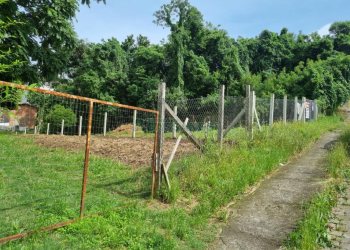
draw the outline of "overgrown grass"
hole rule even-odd
[[[350,130],[343,133],[339,141],[330,152],[327,158],[327,162],[326,166],[329,174],[330,182],[325,189],[325,190],[318,194],[312,200],[305,208],[305,214],[303,219],[299,224],[298,228],[290,235],[288,241],[286,242],[286,246],[291,249],[301,249],[306,250],[317,249],[321,247],[331,247],[331,243],[329,240],[327,233],[327,225],[332,208],[336,205],[337,197],[344,189],[345,185],[344,181],[349,179],[350,175]]]
[[[214,240],[216,235],[215,226],[209,222],[212,217],[225,218],[218,213],[221,208],[244,192],[281,163],[287,162],[293,155],[297,154],[326,131],[338,127],[340,122],[338,117],[328,117],[313,123],[302,124],[298,123],[285,126],[277,124],[271,129],[265,128],[263,132],[257,132],[253,141],[247,140],[245,132],[240,130],[233,134],[234,145],[225,146],[221,151],[214,145],[208,145],[205,155],[193,155],[179,161],[171,168],[170,177],[173,190],[163,193],[170,205],[148,199],[150,186],[150,169],[134,170],[110,160],[97,157],[91,157],[87,205],[87,214],[102,212],[99,216],[88,218],[67,227],[48,233],[36,234],[28,238],[8,243],[1,247],[12,249],[67,249],[114,249],[118,248],[143,249],[147,248],[160,249],[203,249]],[[48,149],[36,146],[30,136],[0,135],[0,195],[3,199],[0,208],[0,217],[7,220],[0,220],[0,233],[8,234],[34,228],[78,216],[82,167],[83,152],[75,153],[57,149]]]

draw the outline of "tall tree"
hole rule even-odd
[[[154,15],[155,17],[155,23],[161,26],[170,28],[171,32],[169,40],[168,53],[176,60],[171,60],[170,74],[171,78],[168,80],[172,85],[172,81],[177,88],[176,94],[180,96],[184,94],[184,83],[183,76],[184,62],[185,44],[185,40],[187,36],[186,31],[184,25],[189,12],[192,7],[187,0],[173,0],[168,4],[163,5]]]

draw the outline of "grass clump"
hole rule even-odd
[[[299,223],[298,227],[294,232],[290,234],[289,238],[286,243],[286,246],[290,249],[299,249],[308,250],[317,249],[321,247],[331,247],[332,245],[327,233],[327,225],[332,209],[336,204],[338,195],[344,191],[346,181],[348,181],[350,176],[350,130],[348,130],[341,135],[339,142],[336,143],[327,157],[327,161],[326,165],[330,180],[330,181],[326,188],[320,193],[315,196],[310,203],[305,206],[305,212],[303,220]]]

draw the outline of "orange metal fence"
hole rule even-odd
[[[129,133],[123,136],[133,137],[138,136],[136,127],[136,114],[139,118],[139,123],[143,130],[148,131],[147,138],[153,142],[151,159],[152,171],[152,196],[155,189],[157,133],[158,129],[158,111],[137,107],[68,94],[39,88],[35,88],[18,84],[0,81],[0,111],[3,106],[9,105],[10,101],[5,98],[10,90],[17,90],[22,91],[24,95],[33,94],[32,98],[38,103],[35,111],[40,119],[37,118],[33,127],[28,120],[24,122],[20,121],[15,124],[17,130],[22,133],[45,134],[57,139],[59,135],[73,136],[86,136],[85,140],[83,162],[83,172],[80,197],[80,204],[79,215],[70,220],[43,226],[35,231],[49,231],[72,223],[84,217],[86,204],[90,156],[92,134],[99,136],[113,135],[116,128],[134,122],[131,136]],[[53,108],[68,110],[72,114],[70,119],[58,124],[51,122],[57,119],[50,116]],[[4,237],[0,236],[0,244],[8,241],[25,237],[33,233],[30,229],[28,231],[15,234],[11,233]],[[0,155],[4,160],[2,164],[6,164],[6,155]],[[1,99],[5,100],[1,103]]]

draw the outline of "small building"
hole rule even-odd
[[[24,130],[24,128],[32,129],[35,127],[36,123],[37,116],[38,110],[35,106],[32,105],[27,102],[22,102],[24,103],[19,104],[17,109],[16,110],[6,111],[2,111],[2,113],[0,109],[0,126],[4,129],[15,129]]]

